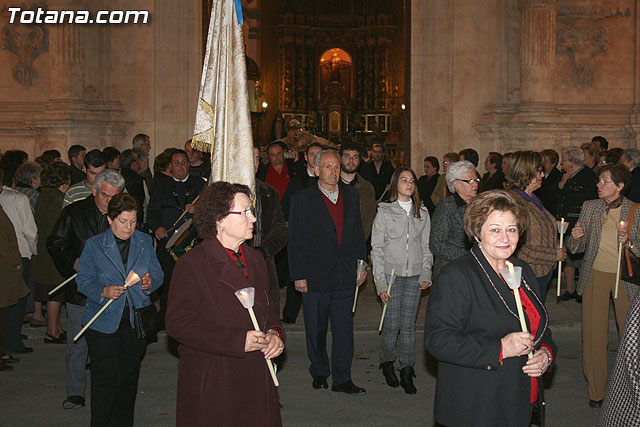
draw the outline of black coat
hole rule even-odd
[[[629,192],[627,193],[627,197],[633,202],[640,202],[640,167],[635,167],[631,172],[631,184]]]
[[[592,200],[598,198],[596,185],[598,178],[591,168],[584,166],[573,177],[569,178],[562,189],[558,189],[558,203],[556,213],[556,219],[564,218],[570,224],[567,233],[569,233],[579,217],[583,202],[587,200]]]
[[[302,190],[312,185],[316,186],[319,178],[309,176],[306,170],[298,174],[292,178],[282,198],[281,203],[282,209],[285,216],[285,220],[288,220],[289,213],[291,204],[291,200],[293,196]]]
[[[385,191],[386,187],[390,184],[391,177],[395,169],[389,160],[384,160],[381,165],[379,174],[373,161],[369,162],[362,162],[358,172],[368,181],[374,186],[376,199],[378,201]]]
[[[521,369],[527,362],[527,356],[507,358],[500,365],[499,360],[502,338],[512,332],[521,332],[514,298],[510,290],[489,265],[477,244],[471,251],[443,270],[434,285],[430,295],[425,322],[425,345],[429,353],[439,360],[434,413],[437,421],[445,425],[462,426],[529,426],[531,380]],[[555,360],[557,356],[557,350],[548,327],[548,316],[540,297],[536,278],[529,266],[519,259],[513,257],[509,260],[523,269],[523,278],[530,287],[524,290],[538,310],[541,317],[535,340],[536,350],[542,342],[551,347]],[[539,402],[543,402],[543,381],[539,378]]]
[[[144,204],[145,200],[144,179],[141,175],[129,168],[122,168],[120,173],[125,180],[125,187],[128,193],[135,198],[138,203],[138,211],[137,218],[140,225],[143,223],[144,215]]]
[[[281,250],[286,246],[288,239],[288,233],[283,214],[279,201],[279,194],[275,188],[257,179],[256,180],[256,216],[257,220],[254,226],[254,237],[253,242],[254,246],[263,256],[267,265],[272,296],[276,298],[275,293],[279,290],[278,279],[274,257]],[[275,307],[279,307],[278,303]]]
[[[431,195],[434,190],[440,175],[437,173],[428,178],[425,174],[418,179],[418,190],[420,199],[422,203],[428,210],[431,216],[435,210],[435,206],[431,199]]]
[[[545,176],[541,186],[535,193],[540,199],[543,205],[552,215],[556,215],[558,199],[558,191],[559,193],[558,184],[562,178],[562,174],[558,169],[554,167],[549,174]]]
[[[154,232],[158,227],[170,228],[183,212],[187,204],[192,203],[204,187],[205,183],[202,178],[190,175],[185,183],[175,181],[174,179],[170,179],[158,181],[149,202],[147,217],[147,224]],[[190,214],[186,214],[182,221],[194,217]]]
[[[331,292],[341,284],[353,284],[355,289],[357,259],[366,260],[366,250],[359,205],[359,195],[357,190],[340,182],[339,190],[343,199],[343,228],[340,246],[338,242],[335,224],[324,201],[324,197],[317,186],[310,186],[295,195],[292,200],[289,218],[289,240],[288,249],[290,276],[292,281],[306,279],[309,291],[316,292]]]
[[[47,247],[56,267],[62,276],[67,278],[75,274],[74,263],[80,256],[88,239],[98,234],[105,232],[109,227],[106,214],[102,214],[97,207],[94,196],[91,195],[85,199],[73,203],[64,208],[51,234],[47,240]],[[64,291],[67,301],[73,304],[84,305],[86,301],[85,297],[77,292],[77,287],[75,280],[65,285]]]
[[[483,175],[479,184],[479,191],[477,192],[482,192],[499,189],[504,189],[505,175],[501,170],[497,170],[492,177],[488,171]]]

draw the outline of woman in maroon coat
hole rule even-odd
[[[244,243],[253,233],[253,224],[256,220],[251,208],[250,189],[244,185],[216,182],[204,190],[196,207],[194,220],[200,236],[206,239],[178,260],[172,277],[166,319],[167,333],[178,341],[180,354],[177,405],[177,426],[243,426],[247,425],[280,426],[281,420],[277,390],[270,376],[265,359],[273,359],[282,353],[284,346],[284,334],[269,294],[269,280],[265,261],[259,253]],[[247,287],[255,288],[254,309],[261,331],[255,331],[248,312],[235,297],[235,291]]]

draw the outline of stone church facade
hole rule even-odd
[[[330,1],[243,0],[247,50],[251,65],[250,76],[261,102],[253,108],[255,138],[264,144],[273,138],[277,115],[312,117],[319,133],[362,141],[380,138],[409,153],[412,166],[421,172],[421,158],[474,146],[483,158],[490,151],[508,151],[576,145],[603,134],[614,147],[636,147],[638,136],[638,105],[640,97],[639,23],[638,0],[356,0]],[[168,147],[182,145],[192,133],[199,86],[209,8],[207,0],[132,0],[128,2],[100,0],[38,0],[20,5],[25,9],[70,10],[147,10],[151,19],[145,24],[11,24],[8,8],[18,6],[8,0],[0,0],[0,150],[22,148],[32,157],[51,147],[64,151],[70,145],[79,143],[89,148],[111,145],[126,149],[137,132],[151,135],[154,155]],[[290,62],[291,51],[305,59],[305,68]],[[343,33],[340,26],[348,26],[352,17],[355,27]],[[303,22],[295,21],[300,14],[313,16]]]

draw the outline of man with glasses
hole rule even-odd
[[[171,278],[173,271],[176,262],[166,248],[167,242],[173,232],[189,219],[193,218],[194,208],[194,201],[203,189],[205,182],[201,177],[189,175],[189,163],[187,153],[179,148],[172,151],[170,167],[172,178],[159,181],[151,197],[148,205],[147,224],[153,232],[158,242],[156,249],[159,261],[164,272],[164,285],[158,290],[160,297],[159,329],[164,330],[164,321]],[[186,213],[177,224],[176,222],[185,211]]]
[[[556,217],[559,221],[562,217],[569,225],[565,236],[569,236],[573,227],[578,220],[582,206],[584,201],[598,198],[596,185],[599,179],[591,168],[585,167],[583,150],[576,147],[569,147],[562,150],[561,168],[563,172],[562,177],[558,184],[558,202],[556,210]],[[581,297],[577,295],[575,284],[575,269],[580,268],[583,254],[575,254],[569,253],[563,268],[568,289],[560,297],[561,302],[573,299],[581,303]]]

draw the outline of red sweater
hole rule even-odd
[[[323,198],[331,216],[336,227],[337,238],[339,246],[341,245],[341,238],[343,227],[343,205],[342,192],[338,192],[338,199],[335,204],[330,201],[322,191],[321,192]]]

